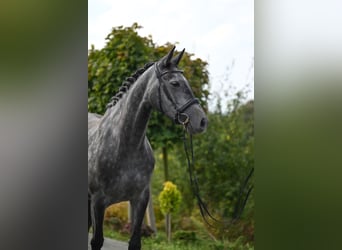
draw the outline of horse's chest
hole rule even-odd
[[[118,176],[113,176],[115,177],[113,178],[118,177],[118,181],[121,185],[132,186],[136,186],[143,185],[149,182],[153,169],[153,163],[145,159],[141,158],[135,158],[131,157],[133,158],[128,158],[119,163],[117,163],[118,165],[113,174]]]
[[[113,201],[130,199],[133,196],[138,196],[147,186],[148,188],[153,169],[154,161],[145,155],[143,156],[131,155],[126,157],[122,156],[116,158],[117,160],[111,163],[111,167],[106,168],[106,172],[102,176],[104,179],[105,187],[104,189],[106,194],[113,197]]]

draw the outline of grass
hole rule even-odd
[[[166,236],[164,232],[159,231],[157,235],[147,238],[142,238],[142,250],[194,250],[192,249],[201,250],[253,250],[255,247],[243,243],[243,238],[239,238],[235,241],[231,242],[227,240],[221,241],[215,241],[201,238],[196,235],[196,237],[183,240],[175,239],[170,243],[167,242]],[[129,241],[129,234],[122,234],[116,231],[114,231],[105,226],[104,229],[104,236],[106,237],[125,242]],[[177,232],[172,234],[177,238]]]
[[[104,226],[103,229],[103,233],[104,237],[113,239],[125,242],[128,242],[130,237],[130,236],[126,234],[122,234],[117,231],[113,230],[106,226]]]

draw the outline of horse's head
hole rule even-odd
[[[183,75],[183,71],[179,70],[177,66],[183,55],[184,51],[180,52],[177,56],[173,57],[175,46],[165,57],[164,57],[155,63],[154,67],[156,79],[155,98],[151,100],[155,107],[172,119],[178,124],[182,124],[186,127],[188,132],[193,134],[202,132],[206,129],[208,121],[206,116],[198,100],[194,95],[187,80]]]

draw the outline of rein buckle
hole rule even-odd
[[[182,126],[186,126],[189,122],[189,116],[187,114],[183,113],[177,113],[176,122],[179,122],[177,123],[184,125]]]

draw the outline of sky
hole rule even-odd
[[[142,1],[134,0],[117,1],[109,0],[88,0],[88,49],[93,44],[97,50],[105,46],[105,38],[114,26],[130,26],[135,22],[144,27],[137,32],[142,36],[151,35],[154,42],[158,45],[163,45],[168,42],[175,44],[178,51],[185,48],[188,53],[194,54],[194,58],[201,58],[209,63],[208,69],[210,76],[210,88],[212,100],[208,105],[211,110],[218,95],[226,101],[225,92],[231,97],[236,91],[244,89],[247,93],[247,99],[254,99],[254,0],[248,0],[163,0],[146,0]]]

